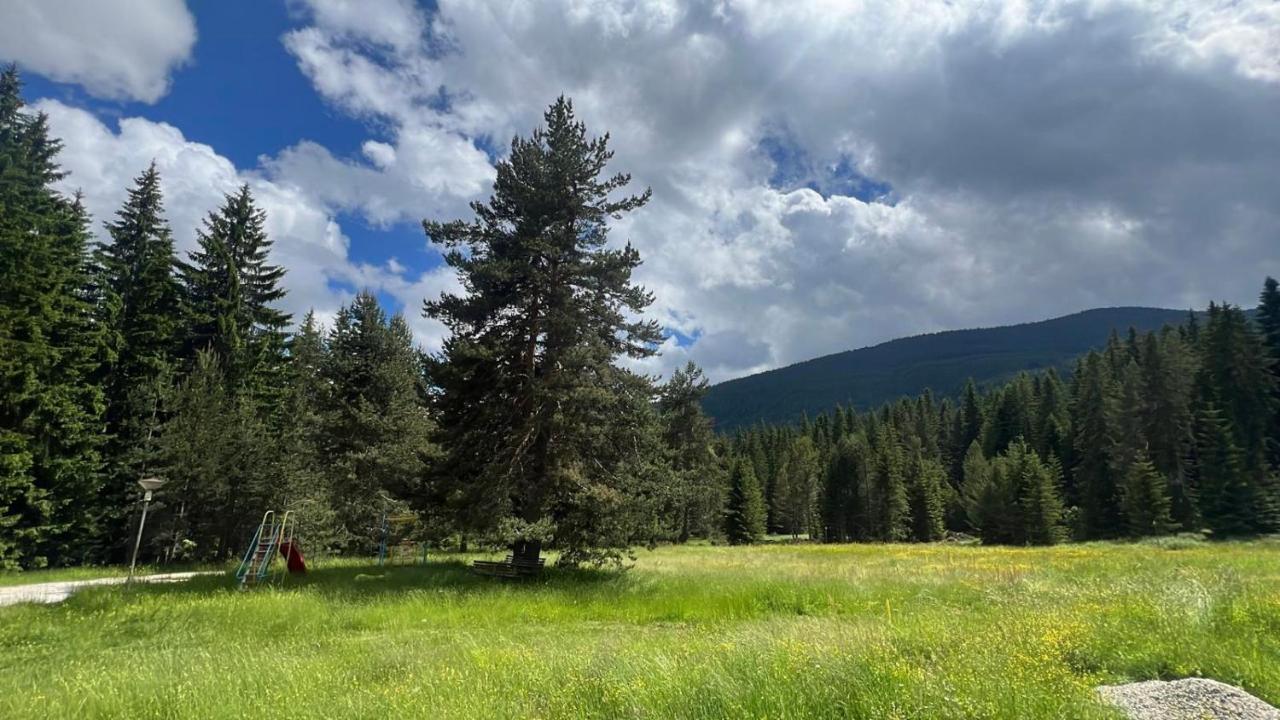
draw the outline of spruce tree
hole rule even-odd
[[[564,97],[545,112],[545,126],[513,141],[508,158],[498,163],[493,195],[488,203],[473,202],[474,221],[424,222],[430,240],[448,249],[445,262],[460,274],[465,291],[425,302],[425,314],[443,323],[451,334],[433,371],[445,456],[432,475],[434,483],[447,486],[462,523],[479,532],[503,533],[520,557],[536,557],[546,539],[563,547],[562,562],[615,559],[632,540],[622,516],[634,517],[626,503],[600,505],[599,498],[617,496],[616,487],[637,481],[630,469],[647,464],[625,441],[632,413],[642,413],[653,392],[649,381],[613,364],[621,356],[640,358],[652,355],[662,336],[655,322],[636,320],[653,298],[630,280],[641,259],[633,247],[607,248],[608,221],[645,205],[650,192],[613,199],[629,182],[627,174],[601,177],[611,157],[607,136],[591,139]],[[607,541],[597,530],[610,525]]]
[[[1252,471],[1260,468],[1265,457],[1263,452],[1274,415],[1274,379],[1270,372],[1271,361],[1265,345],[1241,309],[1230,305],[1215,306],[1211,304],[1201,343],[1202,358],[1198,383],[1212,393],[1214,401],[1232,428],[1237,446],[1245,453],[1246,468]]]
[[[421,480],[434,452],[430,439],[436,428],[423,403],[423,368],[406,321],[398,314],[389,319],[372,293],[360,292],[350,305],[340,309],[327,339],[321,375],[325,387],[316,438],[333,496],[340,499],[337,516],[349,551],[371,552],[380,537],[376,522],[387,505],[422,500]]]
[[[1013,540],[1019,544],[1048,545],[1059,543],[1065,535],[1062,525],[1063,509],[1060,487],[1060,471],[1056,463],[1044,463],[1034,450],[1022,441],[1011,446],[1006,461],[1010,467],[1009,473],[1013,481],[1014,496],[1011,504],[1016,504],[1021,518],[1020,535]]]
[[[198,352],[192,369],[163,400],[165,420],[158,432],[156,467],[169,481],[162,506],[152,508],[156,515],[147,525],[168,530],[151,534],[152,552],[182,559],[223,560],[243,550],[242,544],[255,527],[264,509],[275,505],[278,480],[271,465],[278,448],[269,439],[254,407],[247,397],[231,391],[220,364],[221,358],[210,349]]]
[[[1144,453],[1128,466],[1122,488],[1122,503],[1129,534],[1136,537],[1167,534],[1174,528],[1170,513],[1171,504],[1165,480]]]
[[[105,394],[108,466],[104,496],[104,519],[107,541],[112,543],[116,559],[123,558],[127,539],[125,530],[132,499],[138,495],[135,482],[156,461],[156,431],[162,420],[161,393],[171,377],[179,336],[179,288],[173,272],[174,243],[164,215],[159,173],[153,164],[137,178],[115,220],[105,225],[111,239],[99,246],[95,256],[97,268],[97,319],[107,336],[107,348],[100,374]]]
[[[994,410],[986,420],[983,432],[984,450],[988,456],[995,456],[1004,451],[1011,443],[1020,438],[1028,440],[1032,439],[1033,405],[1033,395],[1030,378],[1023,372],[1014,380],[995,393]]]
[[[1210,399],[1202,402],[1196,420],[1196,446],[1194,471],[1200,513],[1206,525],[1217,537],[1250,534],[1254,528],[1253,519],[1255,498],[1243,455],[1236,443],[1234,434],[1226,417]]]
[[[816,533],[816,508],[819,491],[819,478],[820,460],[814,443],[809,435],[801,435],[792,444],[783,467],[778,493],[775,497],[776,506],[775,511],[783,531],[797,537],[805,533]]]
[[[1193,357],[1179,333],[1169,332],[1159,336],[1150,332],[1142,340],[1141,363],[1145,409],[1143,421],[1143,434],[1146,439],[1149,458],[1155,468],[1168,482],[1172,518],[1180,526],[1189,530],[1194,529],[1197,512],[1189,484],[1187,458],[1193,444],[1192,419],[1192,379],[1195,374]]]
[[[307,539],[308,546],[318,551],[340,549],[345,540],[345,532],[336,509],[339,503],[329,480],[330,460],[321,450],[324,410],[328,407],[328,394],[331,390],[324,377],[328,352],[326,338],[313,312],[308,312],[288,343],[288,359],[284,375],[284,389],[281,402],[281,417],[288,419],[277,431],[276,475],[280,480],[281,504],[296,513],[299,534]],[[440,518],[432,518],[431,527],[440,527]]]
[[[267,263],[272,243],[265,232],[266,212],[257,207],[247,183],[236,194],[226,196],[222,207],[209,214],[197,235],[198,249],[190,253],[188,261],[179,263],[188,323],[185,351],[189,356],[200,350],[210,350],[218,356],[230,390],[277,400],[284,363],[285,328],[291,317],[274,306],[286,293],[280,285],[284,275],[284,268]]]
[[[903,453],[896,430],[890,424],[881,426],[875,445],[873,479],[873,508],[872,513],[875,530],[873,537],[880,540],[895,542],[907,539],[910,529],[909,505],[904,474],[904,464]]]
[[[964,508],[970,528],[981,534],[982,530],[989,522],[990,506],[992,502],[991,487],[990,465],[979,442],[974,439],[965,454],[963,462],[963,480],[961,488],[961,504]]]
[[[1122,531],[1114,458],[1116,450],[1115,405],[1115,391],[1109,364],[1100,354],[1092,353],[1086,358],[1076,384],[1072,423],[1074,431],[1073,455],[1076,463],[1073,472],[1081,515],[1083,536],[1088,539],[1114,537]]]
[[[942,540],[945,530],[944,525],[945,503],[943,488],[945,482],[945,471],[940,462],[931,457],[927,457],[923,449],[919,449],[913,454],[908,471],[908,499],[912,540],[923,542],[930,542]]]
[[[727,499],[724,523],[725,534],[730,544],[738,545],[758,542],[764,538],[766,516],[763,497],[751,463],[747,460],[740,458],[733,466],[729,479],[729,490]]]
[[[702,410],[702,398],[706,395],[709,385],[700,368],[690,361],[684,368],[676,370],[660,390],[657,405],[663,428],[663,438],[669,451],[673,474],[670,512],[665,515],[675,521],[674,538],[683,543],[694,535],[708,537],[719,528],[718,517],[724,504],[724,475],[715,452],[715,437],[710,420]]]
[[[1033,432],[1034,443],[1038,454],[1043,458],[1055,457],[1065,463],[1070,459],[1069,427],[1070,423],[1068,391],[1055,370],[1051,369],[1040,380],[1038,392],[1034,403],[1036,410]]]
[[[1280,285],[1273,277],[1268,277],[1265,282],[1256,315],[1256,319],[1267,355],[1272,383],[1272,403],[1273,413],[1269,429],[1267,455],[1273,471],[1280,471]]]
[[[867,504],[868,454],[865,440],[860,434],[845,435],[835,448],[828,464],[823,493],[822,513],[826,540],[834,542],[842,542],[867,539],[868,508]]]
[[[1196,383],[1202,406],[1218,411],[1232,437],[1232,444],[1239,454],[1244,486],[1230,491],[1246,504],[1232,511],[1241,514],[1253,532],[1268,532],[1280,525],[1280,502],[1266,450],[1274,414],[1274,379],[1269,371],[1270,358],[1260,337],[1241,310],[1235,306],[1210,304],[1207,322],[1201,334],[1201,360]],[[1202,463],[1212,462],[1201,454]]]
[[[55,161],[62,144],[49,136],[45,116],[24,114],[20,80],[13,65],[0,74],[0,283],[0,567],[60,564],[88,560],[87,535],[95,530],[92,515],[99,488],[100,393],[91,377],[100,336],[91,321],[84,291],[88,286],[86,215],[78,200],[63,198],[51,186],[63,176]]]

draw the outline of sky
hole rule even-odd
[[[653,188],[652,202],[614,225],[612,242],[633,242],[645,261],[635,275],[657,298],[648,313],[668,330],[662,354],[635,365],[657,375],[692,359],[719,381],[905,335],[1037,320],[1100,306],[1204,307],[1211,299],[1252,305],[1266,275],[1280,275],[1280,3],[1273,0],[920,0],[538,0],[444,0],[421,4],[408,0],[7,0],[0,12],[0,60],[19,64],[28,101],[63,141],[64,191],[82,191],[100,234],[137,175],[153,160],[161,172],[167,212],[181,253],[192,248],[201,219],[244,182],[268,213],[275,261],[287,267],[285,310],[329,318],[362,287],[405,314],[423,348],[439,349],[445,329],[420,315],[421,301],[460,287],[420,229],[422,219],[470,218],[469,202],[488,198],[495,169],[515,135],[529,134],[556,96],[568,95],[592,134],[611,133],[613,170],[632,174],[634,189]]]

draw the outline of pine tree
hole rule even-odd
[[[1097,353],[1091,353],[1086,359],[1077,378],[1072,423],[1075,433],[1073,455],[1076,461],[1073,473],[1081,513],[1082,529],[1085,539],[1115,537],[1122,531],[1117,484],[1114,474],[1114,458],[1116,445],[1114,384],[1109,369],[1110,363]]]
[[[823,522],[826,540],[834,542],[843,542],[868,539],[868,453],[865,439],[858,434],[844,436],[837,445],[828,464],[823,497]]]
[[[91,378],[100,337],[90,319],[84,290],[88,287],[86,215],[79,201],[63,198],[51,186],[63,176],[55,161],[62,144],[50,137],[45,116],[24,114],[19,75],[12,65],[0,75],[0,295],[0,567],[60,564],[88,560],[85,536],[95,530],[89,511],[95,504],[99,483],[100,393]]]
[[[1144,453],[1128,466],[1122,488],[1122,504],[1127,523],[1129,534],[1137,537],[1167,534],[1174,528],[1170,513],[1171,504],[1165,480]]]
[[[1187,530],[1194,529],[1197,515],[1194,498],[1190,490],[1186,459],[1193,444],[1191,398],[1194,361],[1179,334],[1170,332],[1158,338],[1154,333],[1148,333],[1142,341],[1141,364],[1143,379],[1142,393],[1145,400],[1145,416],[1143,420],[1143,434],[1147,442],[1148,455],[1155,469],[1167,480],[1173,521]]]
[[[328,337],[321,375],[325,386],[317,439],[333,496],[342,499],[337,513],[349,551],[371,552],[378,540],[377,520],[387,503],[422,499],[419,484],[434,450],[429,439],[436,429],[423,404],[423,380],[421,359],[413,344],[411,333],[402,315],[388,318],[372,294],[361,291],[350,305],[340,309]]]
[[[1271,427],[1275,413],[1273,378],[1269,371],[1270,360],[1262,340],[1239,308],[1228,305],[1218,306],[1211,304],[1206,325],[1201,334],[1201,361],[1196,381],[1202,407],[1216,409],[1231,434],[1232,443],[1239,455],[1243,486],[1228,490],[1244,504],[1233,509],[1254,532],[1267,532],[1280,525],[1280,499],[1266,452]],[[1229,533],[1244,532],[1231,521]],[[1212,462],[1200,454],[1202,463]],[[1205,519],[1211,519],[1207,509]]]
[[[940,462],[926,455],[923,449],[918,449],[913,455],[908,472],[908,499],[912,540],[930,542],[941,540],[945,533],[944,523],[945,503],[943,489],[945,482],[945,471]]]
[[[783,531],[795,537],[815,531],[816,505],[819,492],[819,457],[812,439],[807,435],[801,435],[792,443],[782,470],[779,491],[775,498],[777,505],[774,512],[781,524]]]
[[[1248,535],[1253,529],[1252,515],[1255,500],[1242,453],[1236,444],[1230,423],[1212,401],[1204,401],[1196,419],[1196,464],[1194,468],[1200,511],[1205,523],[1216,536]]]
[[[187,355],[207,349],[215,353],[224,369],[229,388],[234,392],[245,390],[252,395],[276,397],[284,364],[285,329],[291,318],[273,305],[286,295],[280,284],[284,275],[284,268],[267,263],[272,243],[265,232],[266,214],[254,202],[247,183],[235,195],[227,195],[222,208],[209,214],[197,236],[199,248],[189,254],[189,261],[179,263],[189,328],[185,342]]]
[[[124,557],[127,517],[122,511],[130,509],[137,492],[134,482],[155,460],[155,433],[161,422],[161,391],[171,374],[178,341],[179,288],[173,273],[173,240],[164,216],[159,174],[153,163],[136,181],[114,221],[105,226],[111,238],[94,253],[97,266],[97,318],[107,337],[107,347],[101,371],[106,403],[107,454],[109,459],[104,498],[104,526],[107,542],[114,541],[115,558]]]
[[[1017,505],[1022,522],[1020,537],[1014,540],[1020,544],[1049,545],[1059,543],[1065,535],[1062,525],[1063,507],[1060,489],[1060,470],[1055,463],[1043,463],[1034,450],[1024,443],[1018,443],[1010,447],[1007,461],[1010,465],[1010,474],[1014,479],[1014,501]]]
[[[164,504],[155,508],[154,528],[168,527],[168,532],[151,535],[152,552],[173,557],[219,561],[236,554],[256,523],[262,508],[274,506],[276,499],[275,474],[269,471],[276,448],[265,436],[265,429],[249,399],[231,391],[216,354],[210,350],[199,351],[192,370],[164,400],[165,420],[158,433],[157,467],[171,483],[166,489]]]
[[[296,513],[298,531],[310,548],[321,552],[340,549],[347,538],[336,508],[339,504],[328,477],[329,461],[321,451],[321,430],[324,426],[324,409],[329,407],[328,396],[330,389],[323,374],[328,364],[326,338],[313,312],[307,312],[297,331],[289,340],[281,416],[288,419],[278,431],[278,450],[275,461],[275,474],[280,480],[283,505]],[[441,518],[432,517],[431,528],[442,528]]]
[[[660,391],[657,405],[663,425],[663,437],[671,456],[674,483],[671,509],[667,516],[677,521],[673,536],[682,543],[694,535],[708,537],[719,528],[718,516],[724,504],[724,478],[719,459],[714,452],[715,437],[710,420],[702,410],[702,398],[706,395],[709,385],[700,368],[690,361],[683,369],[677,369]]]
[[[609,199],[630,182],[626,174],[600,178],[612,155],[606,137],[589,139],[584,125],[575,119],[571,103],[562,97],[547,110],[544,127],[513,141],[509,157],[499,163],[491,201],[473,204],[474,222],[423,223],[430,240],[449,249],[445,261],[460,274],[465,291],[425,302],[424,313],[444,324],[452,334],[432,370],[446,456],[433,473],[435,483],[451,486],[460,521],[479,532],[495,532],[503,527],[517,556],[536,557],[547,538],[563,548],[562,562],[615,559],[631,540],[622,516],[634,516],[626,502],[600,506],[598,498],[616,496],[616,486],[638,480],[618,470],[649,465],[649,459],[621,452],[630,419],[652,395],[650,382],[614,365],[618,356],[651,356],[662,336],[655,322],[634,320],[653,299],[630,279],[641,258],[632,247],[607,248],[608,220],[643,206],[650,194]],[[598,547],[604,525],[611,526],[607,547]],[[611,468],[603,462],[610,457],[619,464]]]
[[[733,466],[729,479],[729,487],[725,515],[725,534],[730,544],[738,545],[758,542],[764,538],[766,514],[763,497],[751,463],[740,458]]]
[[[1267,277],[1257,310],[1256,319],[1269,362],[1269,368],[1272,379],[1272,400],[1273,414],[1268,435],[1268,458],[1273,471],[1280,471],[1280,284],[1273,278]]]
[[[897,542],[908,538],[910,518],[904,471],[903,454],[896,430],[890,425],[883,425],[879,431],[874,450],[873,501],[872,517],[875,530],[873,537],[880,540]]]

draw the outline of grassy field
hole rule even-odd
[[[676,547],[641,553],[634,568],[622,574],[552,571],[536,583],[506,584],[472,576],[460,559],[382,570],[367,565],[329,564],[283,589],[236,593],[226,577],[201,578],[181,586],[88,589],[60,606],[0,607],[0,717],[242,718],[422,717],[427,718],[811,718],[1115,718],[1093,699],[1097,683],[1203,675],[1243,686],[1274,704],[1280,703],[1280,542],[1179,547],[1089,544],[1041,550],[938,546],[848,546]]]

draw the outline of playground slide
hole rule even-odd
[[[307,571],[305,559],[299,546],[294,541],[286,541],[280,544],[280,553],[286,560],[288,571],[292,574],[301,574]]]

